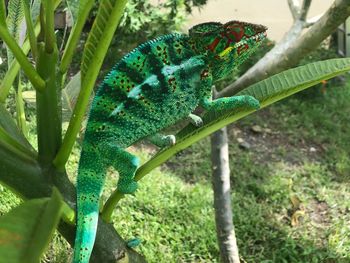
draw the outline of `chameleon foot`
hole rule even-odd
[[[190,122],[195,126],[197,127],[201,127],[203,124],[203,119],[202,121],[201,117],[191,113],[188,117]]]
[[[137,238],[133,238],[133,239],[128,240],[126,244],[128,246],[126,247],[133,248],[137,246],[140,245],[141,241],[141,240]]]
[[[148,140],[153,144],[161,148],[171,146],[175,144],[176,142],[176,137],[173,135],[164,135],[157,133],[151,136],[147,137],[147,141]]]

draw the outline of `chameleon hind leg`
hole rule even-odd
[[[137,169],[140,163],[139,158],[121,148],[112,142],[106,142],[101,145],[100,150],[106,162],[106,165],[111,166],[117,170],[119,174],[119,179],[117,185],[117,190],[124,194],[131,194],[135,192],[138,186],[136,181],[134,180],[134,176]]]

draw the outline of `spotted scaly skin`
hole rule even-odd
[[[201,124],[201,118],[190,113],[199,105],[208,110],[234,109],[238,107],[259,108],[259,102],[251,96],[237,96],[212,100],[212,84],[231,73],[234,68],[245,60],[259,45],[266,35],[266,30],[264,26],[235,21],[224,24],[211,22],[197,25],[190,29],[189,35],[181,34],[174,34],[166,35],[142,44],[125,56],[108,74],[100,86],[93,101],[85,134],[79,166],[77,181],[77,228],[74,253],[74,263],[85,263],[89,261],[95,238],[99,207],[99,199],[105,179],[106,169],[112,167],[118,171],[119,177],[117,187],[120,192],[127,194],[133,193],[137,188],[137,184],[133,179],[139,164],[139,159],[124,149],[141,139],[147,138],[156,145],[163,146],[175,143],[175,139],[173,135],[164,136],[156,133],[164,128],[170,126],[176,122],[187,117],[197,124]]]

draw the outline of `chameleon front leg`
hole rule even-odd
[[[147,137],[146,140],[147,140],[153,144],[161,148],[173,145],[176,143],[176,137],[173,135],[165,135],[158,133],[152,135]]]
[[[213,82],[213,78],[211,73],[209,69],[208,69],[202,73],[202,80],[200,84],[198,93],[200,97],[200,104],[204,109],[208,110],[228,110],[237,108],[242,107],[246,107],[250,109],[257,109],[261,106],[258,100],[251,96],[246,95],[221,98],[216,99],[212,99],[213,95],[212,88]]]
[[[118,171],[119,175],[119,179],[117,185],[117,190],[124,194],[131,194],[135,192],[138,186],[136,181],[134,181],[134,176],[137,169],[140,163],[139,158],[119,147],[115,143],[108,141],[101,144],[99,148],[100,152],[103,157],[105,161],[107,166],[112,166]]]

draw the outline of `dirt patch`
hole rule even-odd
[[[327,203],[323,201],[319,201],[315,199],[313,199],[308,203],[307,210],[306,208],[309,217],[314,223],[322,225],[327,225],[327,226],[331,223],[331,219],[330,215],[329,210],[330,209]]]
[[[255,124],[247,125],[238,124],[229,125],[228,130],[229,138],[231,142],[236,142],[241,146],[239,147],[255,153],[254,158],[261,163],[276,162],[282,161],[287,162],[293,165],[302,164],[307,159],[311,161],[320,161],[325,151],[324,147],[322,145],[318,145],[312,142],[306,141],[302,138],[294,139],[289,136],[287,131],[280,131],[272,125],[266,125],[260,126]],[[260,118],[269,119],[270,114],[268,110],[265,110],[258,113]]]

